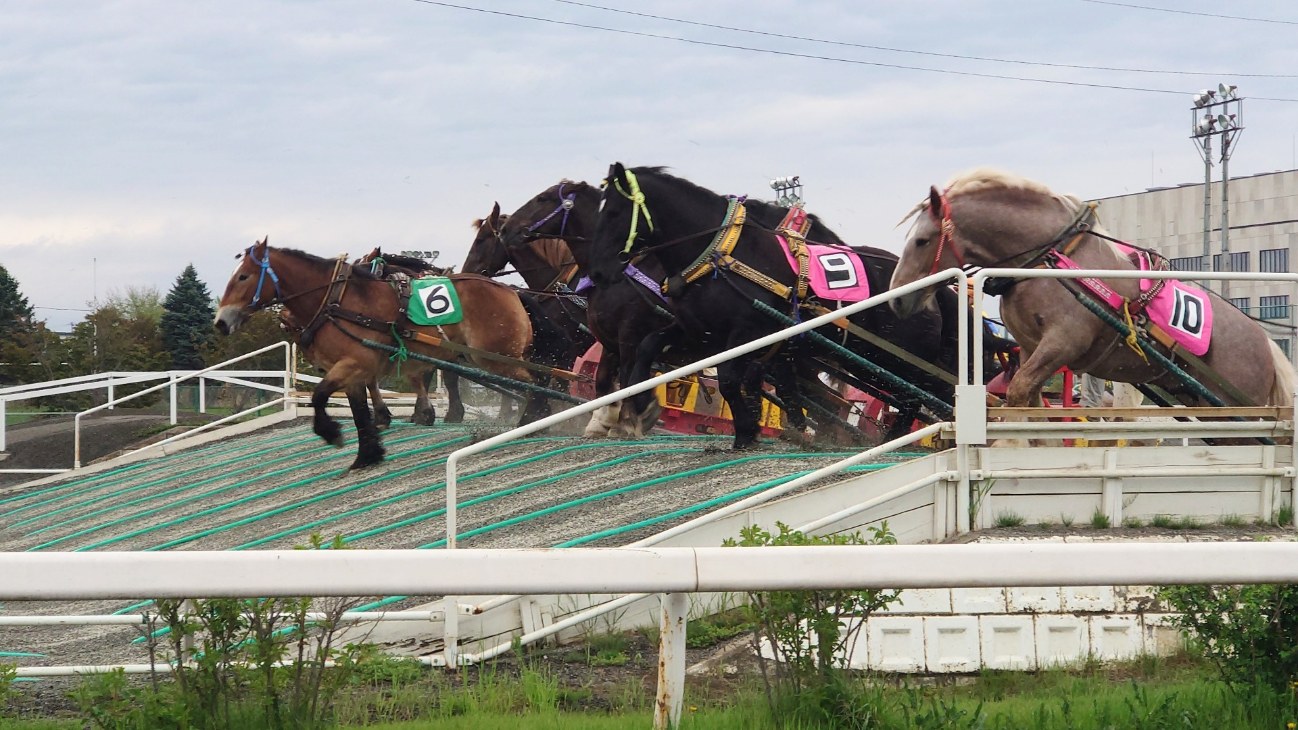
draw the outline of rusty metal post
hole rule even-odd
[[[688,593],[668,593],[661,596],[661,614],[657,693],[654,722],[654,730],[668,730],[679,727],[685,682],[686,634],[688,603]]]

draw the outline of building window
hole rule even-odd
[[[1287,248],[1280,248],[1276,249],[1266,249],[1259,251],[1259,271],[1263,272],[1284,273],[1288,273],[1288,254],[1289,252]]]
[[[1231,252],[1229,261],[1230,265],[1230,271],[1235,272],[1246,272],[1250,270],[1249,265],[1249,252]],[[1213,257],[1213,267],[1214,271],[1225,271],[1222,265],[1222,254],[1215,254]]]
[[[1201,256],[1192,256],[1190,257],[1173,258],[1169,261],[1172,271],[1200,271]]]
[[[1282,295],[1280,296],[1263,296],[1259,298],[1259,307],[1258,316],[1262,319],[1272,320],[1277,319],[1286,319],[1289,315],[1289,295]]]
[[[1244,313],[1248,313],[1250,308],[1250,297],[1241,297],[1239,298],[1230,298],[1228,301],[1233,305]]]
[[[1284,354],[1286,358],[1291,358],[1290,345],[1290,338],[1277,338],[1273,340]]]

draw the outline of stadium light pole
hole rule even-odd
[[[1221,271],[1232,271],[1229,248],[1229,208],[1228,164],[1235,140],[1243,128],[1242,102],[1235,85],[1219,84],[1216,90],[1200,90],[1193,97],[1191,138],[1195,143],[1205,166],[1203,257],[1200,268],[1204,271],[1213,271],[1210,237],[1211,223],[1211,193],[1212,137],[1221,136],[1222,188],[1221,249]],[[1222,297],[1228,298],[1228,282],[1220,282]]]
[[[790,207],[803,202],[802,191],[802,184],[798,175],[774,178],[770,183],[770,187],[775,191],[777,196],[776,203],[781,206]]]

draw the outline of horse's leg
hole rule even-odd
[[[367,388],[373,407],[374,421],[376,428],[381,430],[389,428],[392,419],[392,415],[382,396],[377,379],[371,381],[367,384]]]
[[[623,388],[640,383],[650,378],[653,364],[662,354],[679,341],[683,333],[675,324],[649,335],[638,344],[628,372],[621,382]],[[622,412],[624,428],[635,437],[641,437],[656,425],[661,408],[655,392],[651,390],[631,397],[623,402]]]
[[[378,430],[371,416],[366,397],[366,389],[363,384],[348,388],[347,393],[353,417],[358,433],[358,454],[350,469],[361,469],[383,461],[385,452]]]
[[[758,413],[760,408],[761,369],[750,360],[737,358],[718,365],[718,389],[730,408],[733,420],[734,436],[733,449],[742,450],[750,447],[756,442],[759,431]]]
[[[340,380],[333,376],[334,371],[338,369],[338,365],[334,365],[325,375],[313,390],[311,401],[313,409],[313,431],[325,441],[340,449],[344,444],[340,424],[326,412],[329,398],[342,386]]]
[[[411,420],[413,424],[428,426],[434,425],[436,421],[436,412],[429,399],[428,387],[432,370],[425,372],[413,372],[408,376],[408,380],[416,396],[416,400]]]
[[[797,380],[796,368],[792,354],[781,352],[771,360],[768,372],[775,386],[777,395],[787,407],[783,412],[791,427],[785,430],[793,433],[797,440],[809,443],[815,436],[814,430],[810,429],[802,408],[803,396]]]
[[[604,348],[595,376],[595,396],[598,398],[613,392],[616,379],[615,375],[619,366],[620,358],[612,348]],[[617,426],[621,403],[615,403],[594,411],[583,435],[587,437],[602,437],[612,435]]]
[[[1039,406],[1042,402],[1041,393],[1045,381],[1076,356],[1077,345],[1048,338],[1042,340],[1024,361],[1008,385],[1006,398],[1008,406],[1013,407]],[[1023,447],[1028,445],[1026,439],[998,439],[994,445]],[[1025,421],[1024,417],[1008,417],[1006,421]]]
[[[448,410],[443,420],[447,423],[459,423],[463,421],[465,411],[460,394],[458,373],[444,369],[441,375],[448,394]]]

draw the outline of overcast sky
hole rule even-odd
[[[931,185],[974,165],[993,164],[1036,178],[1061,191],[1099,198],[1202,179],[1203,167],[1189,138],[1191,91],[1237,82],[1246,101],[1246,128],[1230,166],[1236,176],[1294,168],[1298,116],[1298,78],[1258,76],[1298,73],[1298,8],[1286,1],[1143,0],[1140,4],[1191,12],[1174,13],[1084,0],[929,0],[922,2],[839,0],[601,1],[604,7],[764,32],[751,34],[620,13],[554,0],[458,0],[467,7],[716,43],[856,61],[821,60],[631,35],[405,0],[4,0],[0,14],[0,260],[54,330],[68,327],[92,299],[129,286],[167,290],[189,262],[219,296],[238,252],[259,237],[326,256],[373,247],[440,249],[443,262],[461,263],[472,236],[468,224],[498,201],[507,212],[561,177],[599,181],[612,161],[660,166],[720,192],[770,196],[770,177],[801,174],[809,207],[847,240],[898,250],[904,233],[893,225]],[[1074,82],[1066,85],[895,68],[891,65]],[[1034,64],[1062,64],[1165,72],[1107,71]],[[976,56],[1032,63],[1001,63],[948,56]],[[852,43],[945,56],[867,49]],[[1255,20],[1195,16],[1223,12]]]

